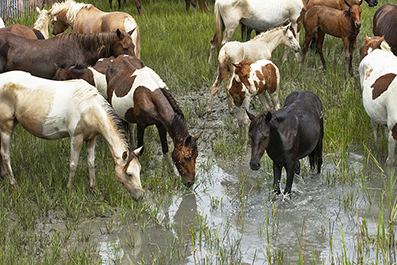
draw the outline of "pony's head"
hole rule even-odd
[[[376,49],[379,49],[390,52],[392,53],[391,48],[388,43],[384,40],[384,36],[380,37],[379,36],[369,37],[366,34],[365,38],[360,47],[360,61],[367,55],[371,52]]]
[[[361,18],[362,6],[361,8],[362,2],[364,0],[362,0],[358,3],[349,4],[346,0],[345,1],[345,2],[349,7],[349,9],[347,11],[355,27],[355,28],[359,29],[361,26]]]
[[[260,167],[260,160],[269,144],[270,130],[270,122],[272,118],[272,113],[269,111],[265,111],[256,116],[246,111],[248,116],[251,121],[249,128],[249,136],[251,140],[251,148],[252,146],[251,155],[250,166],[252,170],[258,170]]]
[[[249,58],[248,62],[246,59],[242,61],[237,64],[231,63],[235,67],[234,76],[236,76],[238,81],[242,82],[248,89],[251,93],[255,93],[256,91],[253,80],[252,81],[251,68],[251,61]]]
[[[369,7],[372,7],[377,6],[378,2],[378,0],[365,0],[368,4]]]
[[[144,191],[141,185],[140,176],[141,166],[138,159],[138,156],[142,148],[141,147],[133,151],[124,151],[120,160],[121,162],[115,164],[115,175],[119,182],[123,184],[123,185],[130,193],[135,200],[137,200],[144,195]]]
[[[283,33],[282,44],[291,49],[295,52],[295,53],[300,52],[300,46],[298,41],[295,37],[295,35],[290,22],[288,25],[281,27]]]
[[[132,33],[135,29],[127,33],[128,32],[120,31],[118,28],[115,33],[116,33],[116,39],[112,46],[111,47],[102,47],[104,52],[105,50],[109,48],[110,52],[108,54],[101,52],[103,51],[98,51],[99,57],[100,58],[113,56],[116,57],[120,55],[125,54],[132,56],[135,56],[135,51],[134,53],[135,46],[133,43],[131,36]]]
[[[192,186],[195,180],[195,165],[196,159],[198,155],[197,142],[198,138],[202,135],[200,133],[194,136],[189,135],[182,142],[175,144],[174,149],[172,153],[172,158],[180,175],[181,175],[184,185],[188,187]]]

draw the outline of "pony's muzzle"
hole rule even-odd
[[[250,165],[251,169],[254,170],[259,170],[260,166],[260,163],[258,162],[252,162],[251,160]]]
[[[355,23],[355,27],[358,29],[361,27],[361,23]]]

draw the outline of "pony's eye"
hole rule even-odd
[[[184,157],[185,161],[190,162],[191,161],[191,157]]]

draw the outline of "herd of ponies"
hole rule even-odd
[[[10,153],[10,139],[18,123],[34,136],[50,140],[70,137],[70,171],[67,187],[71,186],[77,167],[82,144],[86,144],[90,188],[95,188],[95,148],[97,136],[102,134],[114,158],[116,178],[136,200],[145,195],[140,180],[141,167],[138,157],[144,150],[144,133],[147,126],[156,125],[168,170],[175,173],[173,163],[186,187],[193,186],[195,179],[195,165],[198,154],[198,140],[202,133],[190,135],[182,110],[162,79],[140,59],[141,49],[139,27],[132,16],[124,12],[104,12],[91,5],[68,0],[53,5],[50,10],[36,8],[38,18],[33,28],[15,24],[5,27],[1,19],[0,26],[0,129],[1,176],[8,176],[11,186],[17,185],[11,166]],[[285,61],[290,50],[294,52],[297,60],[303,65],[310,46],[316,49],[324,68],[326,64],[322,50],[325,34],[340,38],[343,43],[345,55],[345,79],[352,73],[352,56],[361,25],[362,0],[216,0],[214,6],[215,32],[212,36],[209,63],[217,49],[217,77],[212,87],[207,113],[211,115],[215,96],[222,84],[225,85],[229,112],[237,106],[241,140],[251,141],[251,170],[258,170],[265,150],[273,162],[274,193],[290,194],[294,176],[300,172],[300,159],[308,156],[311,170],[321,173],[324,130],[323,125],[323,109],[321,99],[311,91],[295,91],[286,96],[282,105],[279,100],[280,71],[271,60],[272,51],[281,44],[285,46]],[[359,73],[364,107],[370,117],[375,140],[379,125],[388,130],[388,152],[387,165],[393,165],[395,144],[397,140],[397,57],[397,4],[385,4],[376,11],[373,20],[373,37],[366,36],[360,47]],[[239,23],[257,32],[257,37],[245,42],[231,41],[233,34]],[[249,112],[251,99],[257,95],[265,110],[256,116]],[[285,189],[281,191],[280,180],[283,167],[287,174]],[[170,157],[167,142],[167,132],[173,140],[174,149]],[[305,40],[301,48],[298,40],[301,27],[305,27]],[[369,7],[377,6],[377,0],[365,0]],[[140,1],[135,0],[139,14],[143,14]],[[186,10],[192,4],[195,12],[195,1],[186,1]],[[204,1],[199,1],[202,10],[208,10]],[[74,33],[63,33],[69,26]],[[49,38],[50,25],[54,36]],[[138,149],[135,148],[135,130]]]

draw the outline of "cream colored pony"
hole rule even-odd
[[[36,8],[36,12],[38,13],[38,17],[35,23],[34,24],[34,28],[40,31],[43,35],[45,39],[48,39],[49,37],[49,30],[50,20],[49,11],[44,9],[40,10],[37,6]]]

